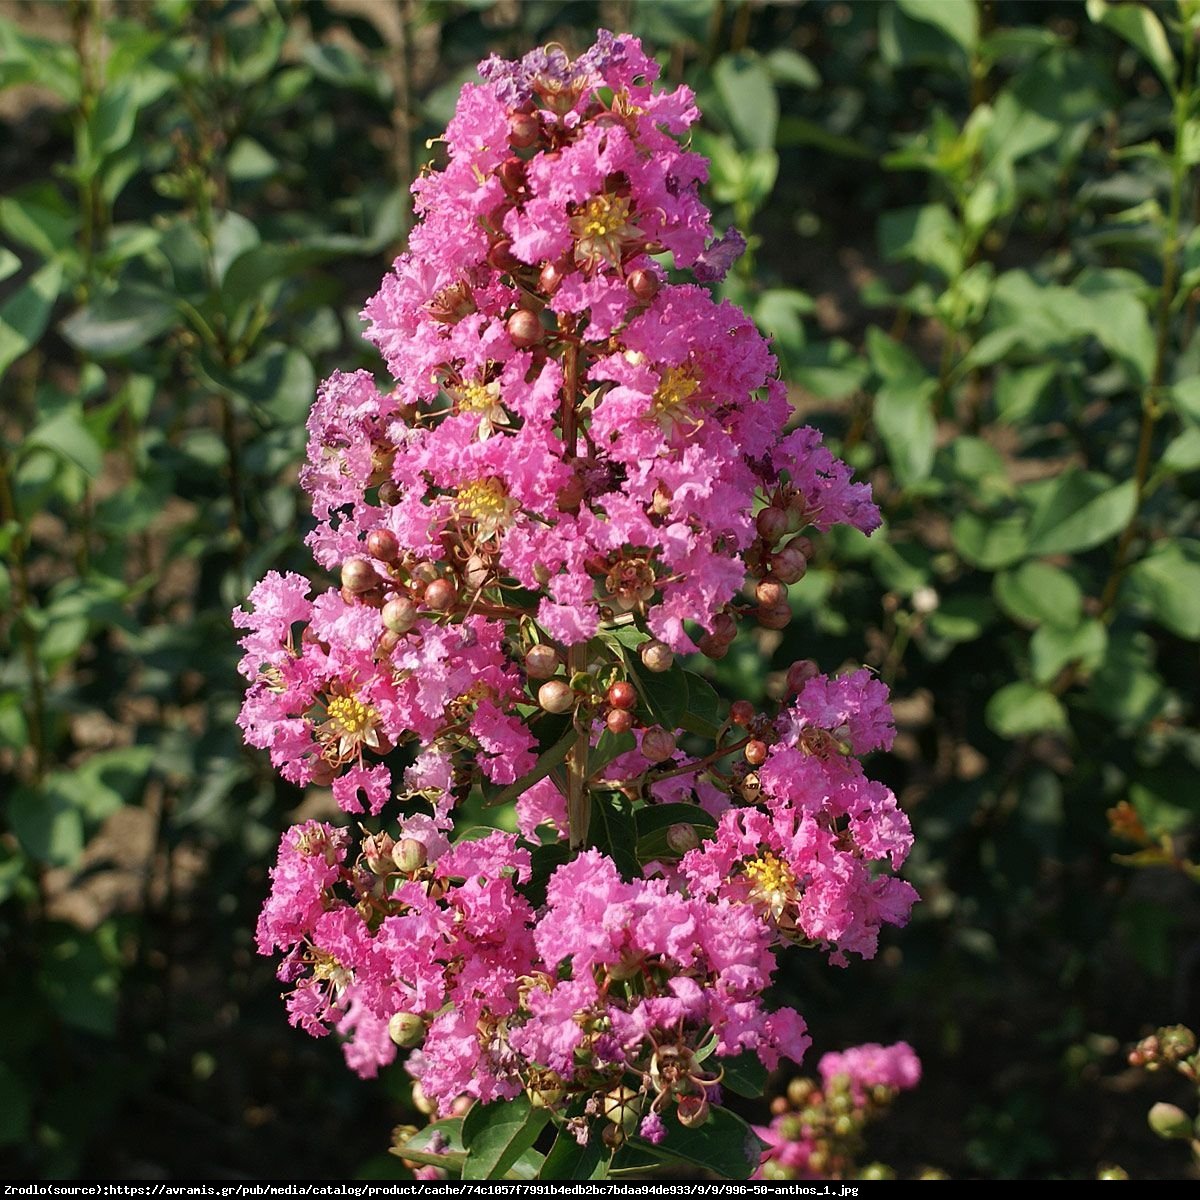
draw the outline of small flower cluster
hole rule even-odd
[[[885,1112],[899,1092],[915,1088],[921,1077],[921,1063],[910,1045],[902,1042],[887,1046],[867,1044],[824,1055],[818,1063],[820,1082],[803,1076],[792,1081],[785,1096],[772,1103],[773,1120],[770,1125],[757,1131],[768,1144],[757,1178],[777,1180],[857,1177],[864,1145],[863,1128]],[[886,1177],[889,1171],[875,1163],[866,1169],[865,1176]]]
[[[786,430],[790,409],[768,345],[744,314],[697,283],[672,282],[669,266],[716,280],[744,244],[734,230],[717,238],[698,194],[707,163],[678,142],[698,115],[689,89],[654,90],[657,67],[632,37],[604,34],[580,59],[549,46],[514,64],[491,59],[463,90],[445,138],[446,164],[414,185],[418,218],[409,246],[364,312],[393,379],[383,387],[364,371],[328,379],[312,411],[302,484],[313,500],[312,553],[338,583],[321,591],[301,575],[269,573],[236,613],[249,686],[239,722],[292,783],[329,786],[342,811],[375,819],[398,800],[394,823],[368,834],[311,821],[285,833],[257,934],[262,953],[281,951],[291,1021],[317,1036],[336,1030],[352,1066],[366,1076],[407,1049],[407,1066],[441,1112],[526,1094],[585,1140],[597,1122],[613,1144],[632,1134],[661,1142],[668,1111],[684,1125],[702,1123],[719,1093],[720,1059],[751,1051],[769,1070],[809,1044],[800,1015],[764,1005],[778,950],[795,942],[824,947],[837,962],[874,953],[881,925],[904,923],[916,893],[894,876],[912,844],[908,824],[888,789],[867,779],[857,756],[891,744],[887,690],[864,671],[830,679],[806,661],[788,671],[788,704],[765,713],[744,702],[694,713],[707,685],[674,660],[687,651],[722,658],[745,617],[781,629],[819,533],[840,522],[869,532],[880,520],[868,493],[810,429]],[[456,808],[477,794],[516,801],[519,832],[455,838]],[[674,820],[644,822],[665,804]]]

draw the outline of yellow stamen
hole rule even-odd
[[[459,404],[460,411],[484,412],[496,407],[498,401],[497,390],[494,385],[486,385],[477,381],[472,381],[465,384],[462,389]]]
[[[602,194],[591,198],[578,216],[580,236],[591,238],[603,238],[615,233],[620,233],[627,224],[631,207],[629,199],[624,197],[612,197]]]
[[[744,873],[752,881],[751,898],[763,904],[778,921],[788,903],[795,897],[796,876],[789,865],[769,851],[759,857],[744,863]]]
[[[338,726],[341,733],[354,737],[360,737],[375,725],[379,715],[373,706],[365,704],[356,698],[349,696],[339,696],[329,701],[327,708],[328,720]]]
[[[489,478],[468,483],[461,487],[455,500],[455,509],[461,517],[477,523],[481,532],[497,530],[507,524],[516,503],[509,498],[504,482],[494,476]]]
[[[699,383],[686,366],[669,367],[661,377],[660,383],[654,394],[654,406],[661,410],[668,410],[684,403],[699,389]]]

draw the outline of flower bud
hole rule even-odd
[[[747,727],[754,717],[755,713],[754,706],[746,700],[737,700],[730,707],[730,720],[733,724],[743,728]]]
[[[552,713],[564,713],[570,711],[575,703],[575,693],[566,683],[560,680],[552,679],[541,685],[538,691],[538,703],[546,711]]]
[[[707,1099],[703,1094],[689,1093],[679,1097],[677,1109],[677,1116],[680,1123],[687,1128],[694,1128],[702,1125],[708,1120],[710,1109]]]
[[[1189,1139],[1194,1136],[1192,1119],[1180,1107],[1167,1102],[1157,1102],[1150,1108],[1147,1119],[1150,1127],[1161,1139]]]
[[[389,873],[393,867],[392,856],[395,843],[389,834],[384,832],[369,834],[364,837],[362,844],[363,854],[369,869],[373,874],[381,875]]]
[[[710,634],[705,634],[698,640],[697,645],[700,652],[707,657],[713,660],[720,660],[728,654],[729,648],[729,643],[718,640]]]
[[[769,575],[758,582],[755,589],[755,597],[759,605],[765,608],[775,607],[787,601],[787,587],[781,580],[776,577]]]
[[[425,1034],[425,1022],[418,1014],[410,1012],[398,1012],[391,1017],[388,1024],[388,1034],[392,1041],[401,1048],[410,1048],[420,1044]]]
[[[757,609],[755,615],[760,624],[766,628],[777,630],[785,628],[790,622],[792,618],[791,608],[784,603],[767,608],[763,607]]]
[[[532,679],[544,680],[552,678],[557,671],[561,660],[556,650],[551,646],[545,643],[540,643],[533,646],[526,653],[524,659],[525,670],[528,677]]]
[[[606,714],[606,727],[614,736],[629,732],[634,727],[634,719],[632,713],[625,709],[613,708]]]
[[[893,1180],[897,1177],[895,1171],[886,1164],[879,1162],[873,1162],[864,1166],[859,1177],[863,1179],[878,1180]]]
[[[396,634],[403,634],[408,632],[416,622],[418,615],[417,606],[408,597],[400,596],[389,600],[383,607],[381,614],[383,624],[386,629]]]
[[[560,287],[564,278],[564,272],[558,263],[546,262],[540,270],[538,280],[538,291],[549,298],[554,295]]]
[[[789,694],[798,694],[810,680],[820,675],[820,668],[813,659],[803,659],[792,664],[787,671],[786,686]]]
[[[674,662],[674,652],[664,643],[653,640],[642,645],[639,652],[642,663],[649,670],[656,673],[666,672],[671,669]]]
[[[793,538],[789,543],[790,547],[794,548],[808,560],[814,556],[815,550],[814,544],[811,539],[806,536]]]
[[[334,768],[324,759],[318,759],[313,765],[311,771],[311,782],[315,785],[321,787],[329,787],[336,775]]]
[[[720,612],[713,619],[712,636],[719,641],[728,644],[735,640],[737,632],[737,625],[733,616],[725,612]]]
[[[566,1087],[563,1078],[552,1070],[544,1070],[533,1073],[526,1088],[531,1108],[541,1108],[552,1109],[556,1107],[566,1094]]]
[[[766,761],[768,751],[765,743],[757,738],[747,743],[744,749],[744,757],[751,766],[757,767]]]
[[[632,684],[626,681],[617,681],[610,686],[607,692],[607,701],[610,706],[620,709],[631,709],[635,707],[638,699],[636,690]]]
[[[618,1149],[623,1145],[626,1140],[626,1136],[622,1128],[612,1124],[604,1126],[601,1136],[606,1147],[612,1150]]]
[[[511,273],[520,269],[523,264],[512,252],[512,241],[507,238],[501,238],[492,245],[487,254],[487,260],[490,266],[503,273]]]
[[[506,327],[509,338],[517,349],[526,349],[538,344],[543,340],[545,332],[540,320],[536,314],[526,309],[518,309],[507,320]]]
[[[374,569],[366,559],[356,557],[345,560],[341,569],[341,584],[347,591],[357,594],[367,591],[380,582],[379,578]]]
[[[682,855],[698,847],[700,843],[700,839],[696,829],[693,825],[682,822],[667,827],[666,841],[669,848],[676,854]]]
[[[453,608],[457,599],[457,590],[451,580],[443,578],[438,578],[429,583],[425,590],[424,597],[424,602],[426,606],[438,612],[448,612]]]
[[[556,494],[556,504],[560,511],[567,512],[577,512],[586,494],[586,489],[583,480],[576,474],[572,473],[568,479]]]
[[[805,575],[807,568],[807,561],[804,556],[794,545],[788,545],[772,557],[772,570],[779,580],[786,584],[792,584],[797,582]]]
[[[474,554],[468,558],[462,573],[463,581],[469,590],[478,591],[486,585],[491,575],[491,569],[486,559],[480,555]]]
[[[677,742],[675,735],[661,727],[656,726],[650,729],[644,734],[641,745],[641,753],[652,762],[662,762],[672,757],[676,750]]]
[[[526,183],[526,165],[524,161],[514,155],[505,160],[498,169],[497,174],[504,189],[509,195],[516,195]]]
[[[759,535],[769,544],[773,544],[787,532],[787,516],[781,509],[771,506],[763,509],[757,514],[756,525]]]
[[[630,273],[626,281],[630,292],[640,303],[647,304],[651,302],[658,293],[660,286],[660,281],[655,273],[644,268],[638,268]]]
[[[528,148],[537,142],[541,134],[541,125],[537,113],[515,112],[509,116],[509,142],[516,149]]]
[[[414,838],[406,837],[397,842],[392,851],[392,857],[395,867],[403,874],[410,875],[415,873],[425,866],[428,856],[425,844]]]
[[[399,486],[391,480],[386,480],[379,484],[378,495],[379,504],[387,506],[393,506],[399,503],[402,494]]]
[[[393,562],[399,554],[399,545],[397,537],[389,528],[379,528],[372,531],[367,537],[367,549],[372,557],[383,562]]]
[[[412,1086],[411,1094],[413,1106],[424,1115],[431,1116],[436,1112],[437,1104],[427,1096],[421,1085],[418,1081]]]

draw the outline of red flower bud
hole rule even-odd
[[[518,349],[527,349],[543,341],[545,331],[537,315],[526,309],[518,309],[508,319],[506,323],[507,332],[514,346]]]
[[[393,562],[399,554],[399,544],[395,534],[390,529],[379,528],[372,531],[367,537],[367,548],[372,557],[383,562]]]

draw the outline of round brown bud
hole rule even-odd
[[[393,863],[400,872],[410,875],[420,870],[427,863],[428,855],[425,844],[415,838],[405,837],[395,844],[392,853]]]
[[[810,559],[814,556],[815,550],[815,546],[811,539],[806,536],[802,536],[794,538],[789,542],[789,546],[799,551],[806,559]]]
[[[725,612],[717,614],[713,619],[712,636],[719,641],[727,644],[735,640],[737,632],[737,625],[733,616]]]
[[[782,604],[768,607],[761,607],[756,610],[756,618],[764,628],[775,630],[781,630],[789,624],[792,618],[791,608],[786,603]]]
[[[666,841],[668,846],[674,853],[682,855],[699,846],[700,839],[695,827],[685,822],[681,822],[669,826],[666,833]]]
[[[356,594],[368,591],[381,581],[371,565],[366,559],[354,557],[347,560],[343,563],[341,570],[341,585],[348,591]]]
[[[537,113],[515,112],[509,116],[509,141],[514,148],[521,149],[530,147],[537,142],[541,134],[541,125]]]
[[[424,1039],[425,1031],[425,1024],[423,1019],[417,1014],[409,1012],[401,1012],[393,1015],[390,1019],[388,1025],[388,1034],[392,1041],[401,1048],[408,1048],[415,1047]]]
[[[821,673],[818,665],[813,659],[804,659],[793,663],[788,669],[786,677],[786,686],[789,694],[799,693],[809,681]]]
[[[758,767],[767,759],[767,746],[763,741],[756,739],[747,743],[744,749],[744,757],[751,766]]]
[[[538,691],[538,703],[546,711],[552,713],[564,713],[570,711],[575,703],[575,694],[568,684],[560,680],[551,679],[541,685]]]
[[[607,1148],[614,1150],[618,1149],[623,1145],[626,1140],[626,1135],[619,1125],[607,1124],[603,1127],[601,1135],[602,1140]]]
[[[531,647],[526,653],[524,659],[524,664],[527,676],[534,679],[544,680],[552,678],[557,671],[561,661],[557,651],[547,643],[540,643]]]
[[[745,700],[737,700],[730,707],[730,721],[740,727],[747,727],[755,715],[754,705]]]
[[[396,559],[399,553],[399,545],[397,537],[390,529],[379,528],[372,531],[367,537],[367,548],[372,557],[378,560],[391,563]]]
[[[664,643],[656,641],[651,641],[643,644],[640,648],[640,657],[643,664],[650,671],[658,673],[670,670],[674,662],[674,654],[670,647]]]
[[[492,267],[501,272],[512,273],[519,269],[523,264],[512,253],[512,241],[507,238],[502,238],[494,243],[488,251],[487,260]]]
[[[643,737],[641,745],[641,753],[652,762],[661,762],[667,760],[676,752],[677,742],[674,734],[658,726],[648,729]]]
[[[630,292],[638,301],[644,304],[650,303],[658,293],[660,286],[660,281],[655,273],[642,267],[631,272],[626,281]]]
[[[790,545],[785,547],[772,557],[772,572],[785,584],[792,584],[797,582],[805,575],[807,568],[807,561],[802,553],[794,545]]]
[[[537,315],[526,309],[518,309],[507,320],[506,327],[509,338],[517,349],[527,349],[543,341],[545,331]]]
[[[583,480],[576,474],[572,473],[565,484],[558,491],[556,495],[556,504],[560,511],[567,512],[576,512],[587,493]]]
[[[425,590],[424,597],[424,602],[426,606],[438,612],[448,612],[453,608],[457,598],[457,590],[451,580],[443,578],[438,578],[429,583]]]
[[[315,785],[321,787],[328,787],[335,777],[336,773],[333,767],[323,759],[318,759],[314,764],[311,771],[311,782]]]
[[[379,484],[378,495],[379,503],[386,506],[393,506],[399,503],[402,494],[399,486],[393,480],[386,480]]]
[[[715,661],[724,658],[729,652],[729,643],[717,639],[710,634],[705,634],[697,641],[698,648],[703,655]]]
[[[524,161],[514,155],[506,159],[499,167],[497,173],[504,190],[511,195],[517,194],[524,185],[526,180],[526,166]]]
[[[633,709],[637,703],[637,692],[633,685],[626,681],[617,681],[610,686],[607,692],[607,700],[610,706],[619,709]]]
[[[411,599],[401,596],[389,600],[384,606],[381,613],[382,621],[386,629],[396,634],[403,634],[408,632],[416,622],[418,615],[418,609]]]
[[[538,291],[548,297],[554,295],[562,284],[564,277],[564,272],[558,264],[546,261],[540,270],[538,280]]]
[[[634,727],[634,719],[632,714],[628,709],[611,708],[606,715],[606,725],[609,731],[616,735],[629,732]]]
[[[776,606],[787,601],[787,587],[781,580],[773,576],[767,576],[758,582],[755,588],[755,597],[759,605],[767,608]]]
[[[389,655],[397,648],[400,643],[402,635],[396,632],[390,630],[386,630],[380,637],[377,644],[377,652],[381,655]]]
[[[787,516],[781,509],[773,507],[765,507],[756,516],[756,527],[760,536],[767,542],[772,544],[785,534],[787,530]]]

